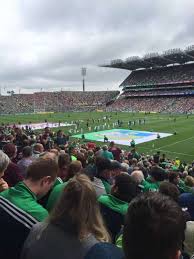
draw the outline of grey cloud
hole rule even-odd
[[[50,90],[60,89],[62,86],[66,89],[79,89],[81,85],[80,67],[85,66],[88,68],[87,79],[88,88],[93,90],[100,89],[115,89],[129,73],[129,71],[115,70],[100,68],[96,65],[109,62],[112,59],[120,58],[124,59],[132,55],[143,55],[149,52],[162,51],[170,48],[179,47],[183,48],[190,44],[194,43],[194,37],[192,32],[193,22],[194,3],[193,0],[160,0],[156,1],[152,0],[131,1],[127,0],[114,0],[108,1],[100,0],[92,1],[86,0],[82,1],[46,0],[30,0],[26,1],[18,0],[14,0],[17,4],[15,11],[15,17],[12,22],[14,26],[13,32],[7,34],[5,25],[3,36],[0,36],[0,85],[5,85],[11,88],[21,88],[28,92],[42,88]]]

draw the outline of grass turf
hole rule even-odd
[[[124,122],[121,128],[129,129],[128,122],[129,120],[133,121],[136,120],[136,125],[131,127],[132,129],[137,130],[154,131],[158,132],[171,133],[177,132],[177,134],[167,138],[159,139],[145,143],[137,145],[137,150],[146,154],[149,154],[159,150],[163,153],[166,153],[170,158],[174,158],[178,156],[182,160],[188,162],[193,161],[194,157],[194,115],[190,115],[188,119],[186,115],[171,115],[151,114],[147,115],[139,113],[133,113],[122,112],[118,113],[112,112],[113,113],[95,112],[70,112],[66,113],[38,114],[10,115],[0,116],[0,123],[19,123],[39,122],[43,122],[46,120],[49,122],[69,122],[79,120],[83,120],[79,127],[83,129],[84,133],[89,132],[86,125],[87,119],[90,119],[89,126],[93,127],[92,128],[92,132],[96,125],[103,125],[102,119],[105,115],[112,116],[110,122],[105,122],[110,125],[110,130],[112,127],[112,123],[119,120]],[[146,118],[146,125],[138,125],[137,120]],[[60,127],[67,133],[71,127]],[[130,150],[128,146],[120,146],[124,149]],[[96,120],[93,124],[91,120],[92,119]],[[97,119],[101,119],[102,120],[98,123]],[[58,130],[56,127],[54,131]],[[173,120],[176,118],[176,121]]]

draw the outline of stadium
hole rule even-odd
[[[179,248],[184,259],[194,254],[194,247],[188,247],[192,239],[187,232],[183,250],[185,223],[194,220],[193,201],[189,205],[184,195],[190,195],[194,201],[194,135],[194,44],[184,50],[174,49],[160,53],[150,53],[143,57],[133,56],[124,60],[118,59],[99,66],[108,69],[123,69],[131,72],[119,86],[121,91],[84,91],[74,91],[36,92],[32,94],[16,94],[12,91],[7,95],[0,95],[0,227],[3,234],[2,258],[28,259],[40,258],[39,251],[48,251],[50,258],[66,258],[67,250],[71,258],[91,259],[98,258],[122,259],[130,243],[146,242],[147,236],[151,236],[147,245],[156,242],[156,247],[149,257],[154,259],[164,242],[167,247],[179,236],[178,247],[175,243],[175,250]],[[161,258],[176,258],[163,253]],[[144,227],[143,238],[138,237]],[[12,243],[12,249],[7,249],[11,239]],[[154,238],[161,232],[163,237]],[[133,234],[128,240],[128,233]],[[139,223],[134,227],[137,218]],[[148,258],[143,255],[137,258]],[[32,227],[38,222],[37,228]],[[144,196],[139,193],[149,193]],[[80,257],[83,251],[84,256]]]
[[[130,142],[133,137],[135,137],[138,145],[138,151],[147,154],[159,150],[167,154],[171,158],[179,157],[185,161],[191,162],[193,158],[193,145],[189,145],[193,139],[193,133],[194,89],[194,46],[190,46],[184,50],[178,49],[167,50],[160,54],[154,53],[147,54],[143,57],[130,57],[125,60],[112,60],[110,64],[102,65],[102,67],[130,70],[130,74],[120,85],[121,91],[82,91],[36,92],[33,94],[12,94],[4,96],[0,95],[0,111],[1,117],[0,122],[3,124],[23,124],[23,127],[35,122],[43,125],[39,129],[45,127],[45,120],[51,124],[56,123],[52,127],[54,131],[58,131],[58,122],[61,122],[60,128],[64,129],[72,136],[77,136],[82,141],[80,136],[84,133],[88,137],[87,133],[98,131],[102,132],[101,136],[96,137],[94,141],[103,142],[103,134],[102,130],[107,130],[119,128],[118,121],[122,121],[122,129],[135,130],[138,136],[138,131],[144,132],[144,137],[141,139],[136,138],[132,132],[127,132],[128,136],[118,133],[123,140],[119,140],[112,136],[112,141],[116,139],[117,144],[122,144],[121,148],[129,150]],[[165,134],[171,137],[157,139],[158,132],[160,135]],[[80,119],[79,128],[72,123],[73,121],[77,123]],[[146,140],[146,132],[150,132],[150,138]],[[95,122],[87,122],[92,117]],[[109,119],[104,120],[104,116]],[[36,129],[36,124],[33,129]]]

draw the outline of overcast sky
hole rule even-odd
[[[129,71],[99,68],[97,64],[108,63],[110,60],[120,58],[124,59],[132,55],[143,55],[150,52],[161,51],[178,47],[184,48],[189,45],[194,44],[194,35],[193,31],[194,21],[194,0],[88,0],[0,0],[0,83],[2,95],[9,89],[24,93],[39,91],[42,87],[44,91],[61,90],[82,90],[80,67],[87,67],[86,90],[95,90],[118,89],[118,85],[122,82],[129,73]]]

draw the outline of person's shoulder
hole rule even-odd
[[[11,161],[8,166],[9,169],[12,169],[19,168],[17,164]]]
[[[47,203],[46,208],[48,211],[51,211],[55,204],[59,198],[63,190],[67,184],[67,182],[66,182],[59,184],[54,187],[49,196],[49,198]]]
[[[0,196],[4,197],[5,198],[6,198],[9,192],[9,189],[7,189],[5,190],[1,192],[0,191]]]
[[[84,258],[85,259],[99,259],[97,258],[104,259],[123,259],[124,257],[123,251],[119,248],[118,249],[115,245],[108,243],[104,243],[100,242],[100,243],[95,244],[89,251]]]
[[[57,183],[59,184],[55,185],[52,191],[53,192],[58,192],[62,191],[67,184],[69,182],[64,182],[60,183]]]
[[[100,202],[101,202],[105,201],[109,199],[109,195],[108,194],[104,194],[102,195],[98,198],[99,203]]]
[[[194,194],[190,192],[187,192],[180,194],[179,198],[194,198]]]
[[[29,214],[38,221],[40,222],[44,220],[48,217],[48,212],[43,206],[39,204],[36,200],[28,198],[30,199],[26,200],[28,201],[28,204],[24,205],[26,204],[22,204],[20,203],[22,202],[21,198],[18,202],[17,205],[21,204],[20,207],[19,205],[19,207]]]

